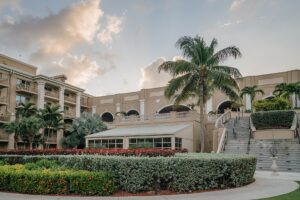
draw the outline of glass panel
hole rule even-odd
[[[136,143],[136,139],[129,139],[129,143]]]
[[[144,143],[144,138],[139,138],[138,140],[137,138],[137,143]]]
[[[117,144],[116,147],[119,148],[123,148],[123,144]]]
[[[109,148],[115,148],[115,143],[110,143],[109,146]]]
[[[153,138],[147,138],[145,139],[146,143],[153,143]]]
[[[160,142],[161,143],[162,142],[162,138],[154,138],[154,142]]]
[[[169,147],[171,147],[171,143],[163,143],[163,147],[171,148]]]
[[[118,139],[117,138],[116,143],[123,143],[123,139]]]
[[[154,147],[157,148],[161,148],[162,147],[162,143],[158,142],[156,142],[155,144],[154,142]]]
[[[109,143],[115,143],[117,142],[113,139],[111,139],[110,138]]]
[[[102,144],[108,144],[108,140],[102,140]]]
[[[163,142],[171,142],[171,138],[163,138]]]

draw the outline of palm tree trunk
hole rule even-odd
[[[34,149],[33,148],[33,142],[31,141],[29,142],[30,146],[30,150]]]
[[[200,86],[200,92],[199,99],[200,97],[199,101],[200,111],[200,140],[201,148],[201,152],[204,152],[204,147],[205,143],[204,138],[205,140],[205,129],[204,112],[204,84],[202,79],[199,86]]]

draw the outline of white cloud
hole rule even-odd
[[[165,86],[172,77],[167,73],[163,71],[162,70],[159,74],[158,72],[158,68],[162,63],[166,61],[166,59],[162,57],[160,58],[159,58],[155,61],[144,68],[142,70],[142,77],[140,81],[140,84],[141,88],[145,89],[148,88],[152,88]]]
[[[233,0],[230,6],[230,11],[235,11],[239,9],[245,1],[246,0]]]
[[[114,16],[108,16],[107,19],[107,24],[105,29],[100,32],[97,36],[98,40],[104,44],[108,44],[112,42],[113,40],[113,35],[115,35],[121,32],[122,28],[123,19],[122,17]]]

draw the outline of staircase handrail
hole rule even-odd
[[[227,128],[224,128],[221,136],[219,144],[218,143],[218,148],[216,153],[220,153],[224,150],[226,142],[228,135],[228,133]]]
[[[256,127],[254,125],[250,114],[250,124],[249,122],[251,133],[256,131]]]
[[[294,118],[292,123],[292,127],[291,125],[290,130],[294,132],[294,137],[297,138],[298,138],[299,142],[300,145],[300,141],[299,126],[297,113],[295,113]]]
[[[231,111],[229,110],[224,113],[218,118],[217,119],[215,123],[215,128],[219,128],[224,127],[224,123],[226,123],[231,117]]]

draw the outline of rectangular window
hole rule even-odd
[[[175,148],[178,149],[182,149],[182,138],[177,138],[176,136],[175,141]]]
[[[107,148],[111,149],[118,148],[123,148],[123,139],[108,139],[110,140],[104,139],[98,139],[100,140],[95,140],[95,145],[92,147],[97,148]]]
[[[165,138],[130,138],[129,141],[129,148],[165,148],[170,149],[171,147],[171,138],[169,137]]]

